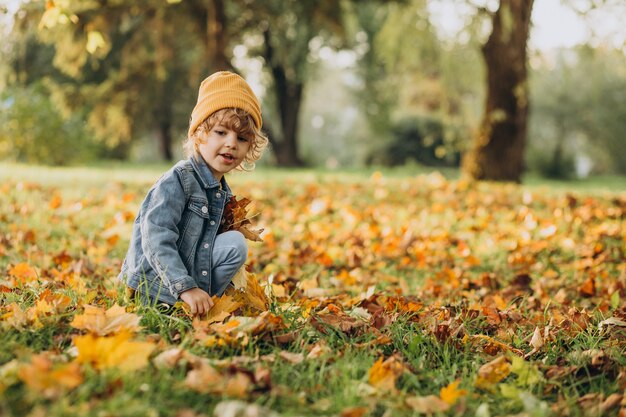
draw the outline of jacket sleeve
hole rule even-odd
[[[182,180],[177,171],[173,170],[160,179],[153,188],[145,215],[141,220],[142,249],[148,261],[161,279],[165,288],[169,290],[174,297],[178,298],[181,293],[189,289],[197,287],[197,283],[189,274],[181,258],[176,245],[179,235],[178,225],[181,219],[187,201]]]

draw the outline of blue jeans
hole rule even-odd
[[[232,279],[237,272],[244,264],[247,258],[248,249],[246,241],[243,235],[237,231],[227,231],[216,236],[212,252],[211,275],[211,295],[216,295],[221,296],[232,281]],[[154,300],[145,294],[128,287],[126,289],[126,297],[128,301],[135,299],[144,304],[154,304]],[[167,312],[172,306],[166,303],[159,303],[165,306]]]
[[[231,282],[235,274],[244,264],[247,258],[248,249],[246,241],[243,235],[237,231],[227,231],[216,236],[212,252],[211,277],[211,295],[216,295],[221,296]]]

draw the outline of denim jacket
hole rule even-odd
[[[141,206],[133,226],[130,245],[118,278],[127,285],[152,301],[156,300],[172,305],[177,302],[182,292],[197,287],[211,294],[211,254],[226,202],[233,195],[224,178],[219,182],[215,179],[207,165],[200,156],[196,155],[178,163],[162,176],[149,191]]]

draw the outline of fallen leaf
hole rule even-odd
[[[598,324],[598,328],[602,331],[605,326],[608,328],[610,326],[626,327],[626,321],[620,319],[616,317],[611,317],[602,321]]]
[[[381,391],[390,391],[395,392],[396,388],[395,384],[398,377],[403,373],[404,369],[403,365],[393,356],[384,361],[382,356],[375,362],[368,372],[368,381],[371,386]]]
[[[8,275],[18,280],[19,283],[24,283],[35,280],[37,279],[38,275],[35,269],[27,263],[19,263],[14,266],[8,271]]]
[[[267,311],[269,305],[269,301],[255,274],[246,272],[246,285],[245,290],[236,292],[234,298],[238,302],[245,308],[250,308],[259,312]]]
[[[429,395],[427,396],[420,396],[408,397],[405,401],[408,406],[414,411],[420,414],[429,414],[444,412],[448,410],[451,405],[447,402],[434,395]]]
[[[467,395],[467,390],[462,389],[458,389],[458,385],[460,384],[460,380],[456,380],[440,390],[440,398],[447,403],[451,405],[455,404],[458,400],[458,399]]]
[[[288,362],[292,364],[298,364],[304,361],[304,355],[301,353],[295,353],[282,350],[279,354],[280,357]]]
[[[350,407],[342,410],[339,415],[341,417],[361,417],[365,415],[369,410],[367,407],[362,407],[357,406],[353,407]]]
[[[511,365],[508,359],[504,356],[501,356],[483,365],[479,368],[477,378],[475,382],[475,386],[482,389],[491,390],[496,383],[508,376],[511,371]]]
[[[126,313],[125,308],[116,304],[107,310],[101,307],[86,305],[83,315],[76,315],[70,325],[75,328],[89,331],[100,336],[124,331],[133,332],[139,331],[141,328],[139,325],[140,317],[132,313]]]
[[[214,295],[213,298],[214,304],[211,308],[208,313],[207,318],[208,323],[222,322],[222,321],[241,306],[241,303],[234,300],[232,296],[228,295],[224,295],[220,297]]]
[[[200,367],[189,372],[185,380],[185,385],[189,388],[202,393],[222,394],[231,396],[244,397],[249,391],[253,389],[253,385],[249,376],[241,372],[237,372],[233,375],[223,374],[218,371],[210,365],[203,363]]]
[[[130,371],[139,369],[145,367],[148,363],[148,358],[156,346],[151,343],[134,341],[130,340],[131,334],[127,332],[123,332],[116,335],[110,336],[98,336],[91,334],[74,337],[74,343],[78,350],[77,363],[91,364],[94,368],[99,370],[111,368],[118,368],[124,371]]]
[[[47,398],[55,398],[59,396],[64,392],[72,389],[82,384],[84,378],[77,363],[61,364],[54,364],[50,357],[44,353],[32,357],[30,362],[19,367],[18,374],[19,378],[32,390],[36,391]]]

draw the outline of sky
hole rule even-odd
[[[570,47],[593,39],[592,43],[607,42],[616,47],[623,47],[626,40],[626,27],[623,23],[626,19],[626,6],[622,5],[618,14],[615,9],[607,10],[600,9],[581,17],[570,7],[563,4],[563,0],[535,0],[531,18],[532,24],[529,42],[529,48],[537,50],[549,50],[561,47]],[[436,25],[443,33],[454,34],[463,26],[462,16],[465,7],[470,13],[471,6],[457,1],[429,1],[429,8]],[[474,0],[474,4],[490,4],[489,0]]]

